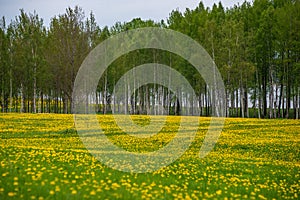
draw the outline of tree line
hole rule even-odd
[[[1,112],[60,113],[73,113],[73,99],[72,94],[76,75],[83,61],[90,51],[100,43],[111,36],[132,29],[144,27],[158,27],[170,29],[186,34],[203,46],[210,55],[221,73],[225,86],[225,116],[231,117],[284,118],[291,118],[300,119],[300,93],[300,2],[296,0],[256,0],[251,3],[247,2],[225,9],[221,3],[214,4],[212,8],[206,7],[201,1],[195,9],[187,9],[183,12],[173,10],[167,19],[159,22],[137,18],[129,22],[118,22],[112,27],[99,27],[92,12],[86,16],[81,7],[67,8],[65,13],[52,18],[49,26],[45,26],[42,19],[35,13],[27,13],[23,10],[7,25],[4,16],[0,21],[0,104]],[[156,49],[141,49],[129,53],[120,57],[111,64],[99,81],[98,87],[91,101],[96,112],[102,113],[119,112],[137,114],[160,114],[191,115],[196,107],[202,116],[209,116],[214,115],[210,89],[201,77],[189,63],[177,55]],[[191,100],[189,95],[181,91],[176,95],[165,86],[152,84],[140,86],[136,91],[132,91],[127,87],[127,94],[124,102],[117,102],[114,96],[114,86],[122,75],[135,67],[145,63],[157,63],[169,65],[184,75],[196,92],[196,97]]]

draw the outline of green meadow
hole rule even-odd
[[[118,171],[106,166],[93,157],[83,145],[74,127],[73,115],[53,114],[0,114],[0,199],[126,199],[300,199],[300,120],[278,120],[240,119],[229,118],[225,120],[225,124],[221,135],[214,149],[204,158],[199,158],[198,154],[210,123],[210,118],[200,118],[196,137],[188,150],[177,161],[155,172],[138,174]],[[155,136],[140,140],[128,140],[128,136],[117,126],[111,115],[98,115],[99,122],[112,142],[119,146],[132,151],[150,151],[164,147],[176,134],[180,117],[168,117],[164,128]],[[149,116],[131,116],[136,124],[145,125],[149,124]]]

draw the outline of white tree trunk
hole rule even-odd
[[[269,102],[269,117],[272,118],[273,118],[273,111],[274,95],[274,91],[273,82],[272,73],[272,69],[270,69],[270,87]]]
[[[9,107],[9,112],[12,112],[13,96],[12,98],[12,74],[10,69],[10,96],[9,94],[10,98],[9,96],[10,100],[10,107],[9,105],[10,109]]]
[[[242,85],[241,83],[240,92],[240,100],[241,110],[242,118],[245,118],[245,114],[244,116],[245,113],[245,109],[244,100],[245,97],[244,96],[244,90]]]
[[[2,106],[1,104],[2,108],[2,113],[4,113],[5,109],[4,110],[5,105],[4,107],[5,101],[4,93],[4,89],[3,87],[2,89]],[[2,86],[4,87],[4,81],[2,78]]]
[[[21,102],[20,109],[20,113],[23,113],[24,111],[24,101],[23,94],[24,96],[23,91],[23,85],[21,82],[20,90]]]
[[[123,114],[127,115],[128,113],[128,102],[130,91],[130,87],[128,83],[128,82],[127,80],[125,86],[124,84],[125,90],[125,95],[124,102],[125,100],[124,104],[125,108],[124,109],[125,113]]]
[[[300,87],[298,87],[297,97],[297,101],[296,114],[296,119],[299,119],[299,114],[300,100]]]
[[[36,104],[37,88],[37,76],[36,78],[37,74],[36,76],[37,71],[36,73],[37,69],[37,65],[36,60],[35,62],[34,60],[33,78],[33,105],[32,112],[35,113],[36,113]],[[34,51],[34,48],[32,48],[32,55],[33,59],[35,60],[36,56],[35,54],[37,53]]]

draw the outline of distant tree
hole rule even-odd
[[[48,33],[49,41],[49,47],[48,62],[53,71],[54,76],[56,80],[54,82],[56,90],[55,91],[55,96],[63,101],[63,113],[73,113],[73,104],[72,97],[73,87],[76,75],[79,68],[82,62],[88,53],[90,49],[90,47],[95,45],[92,39],[94,33],[90,32],[87,34],[85,30],[84,17],[84,13],[80,7],[77,6],[73,9],[69,7],[66,11],[66,14],[60,15],[57,17],[55,17],[51,20],[50,29]],[[89,31],[95,31],[92,29],[97,29],[94,24],[94,21],[90,21],[87,23],[89,26]]]
[[[0,20],[0,43],[1,47],[0,52],[0,86],[1,84],[0,92],[1,90],[0,97],[0,101],[1,111],[4,112],[8,112],[8,101],[12,98],[9,98],[10,96],[11,76],[9,54],[9,40],[7,32],[6,24],[5,19],[3,16]]]

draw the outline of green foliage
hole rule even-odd
[[[227,116],[249,117],[250,106],[257,110],[255,116],[259,117],[270,118],[284,117],[289,118],[299,118],[299,72],[299,51],[300,47],[299,36],[300,17],[299,12],[300,5],[299,1],[269,0],[256,0],[252,3],[246,2],[240,5],[225,9],[221,3],[214,4],[212,8],[205,8],[202,1],[195,9],[187,9],[183,12],[176,10],[171,11],[167,20],[159,22],[137,18],[133,19],[129,22],[117,22],[111,27],[99,27],[92,12],[86,16],[80,7],[66,8],[66,13],[52,18],[48,29],[36,13],[26,13],[22,9],[19,16],[7,26],[3,17],[0,33],[1,38],[0,73],[1,83],[0,104],[2,112],[12,111],[31,112],[72,112],[72,94],[75,77],[80,66],[87,54],[96,46],[111,36],[129,30],[145,27],[157,27],[173,29],[189,36],[201,44],[212,57],[222,75],[226,88],[226,104]],[[98,107],[103,113],[110,112],[110,106],[113,102],[113,88],[120,77],[135,66],[150,62],[166,64],[179,71],[189,80],[197,95],[202,109],[207,109],[206,115],[210,115],[209,93],[206,85],[200,75],[194,72],[187,62],[169,53],[156,50],[139,50],[123,56],[110,65],[109,69],[100,80],[96,95]],[[143,93],[151,90],[152,94],[145,95],[155,97],[159,89],[155,85],[143,88]],[[294,115],[288,114],[294,110]]]

